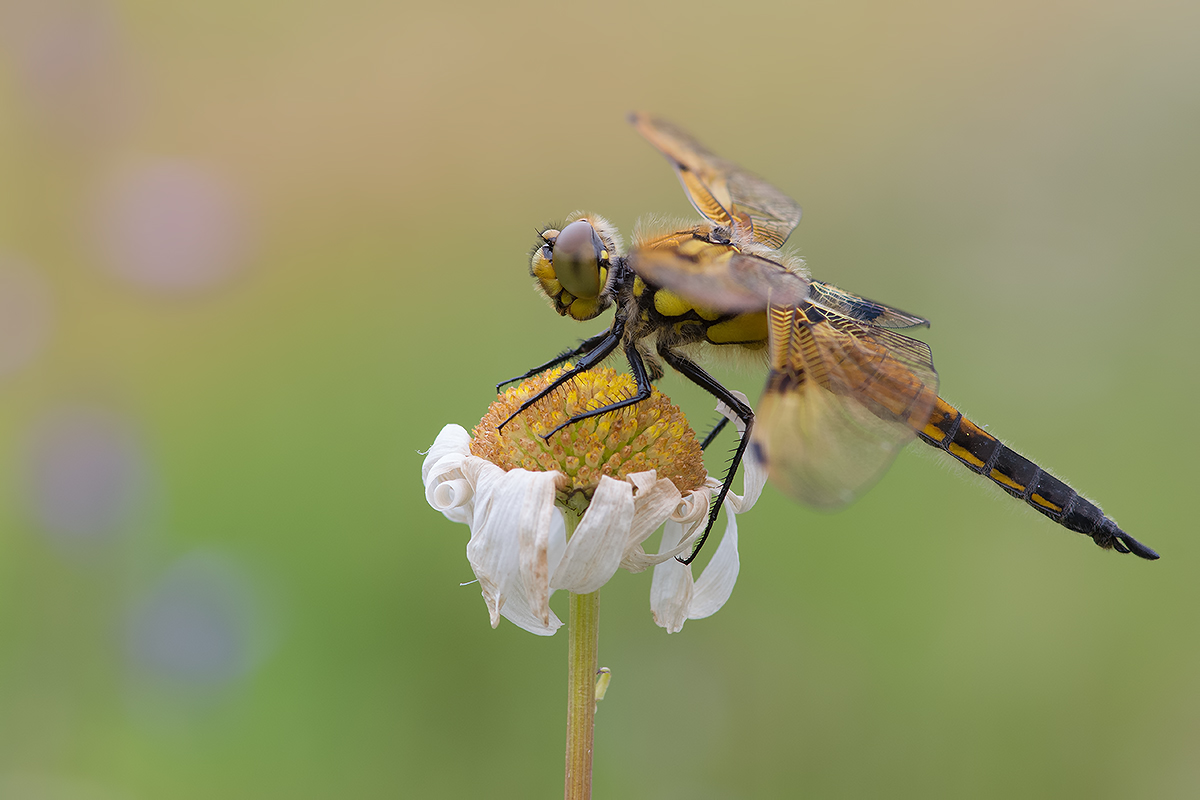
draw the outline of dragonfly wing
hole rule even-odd
[[[787,269],[784,265],[768,258],[743,253],[731,244],[712,242],[698,236],[692,231],[681,231],[641,243],[629,256],[629,265],[646,283],[669,290],[702,308],[729,313],[765,310],[770,305],[798,305],[808,296],[809,279]]]
[[[771,480],[790,497],[829,510],[846,504],[880,478],[902,447],[928,422],[937,397],[937,376],[928,347],[923,343],[805,303],[791,308],[772,307],[768,313],[770,373],[756,416],[752,437],[753,452],[766,464]]]
[[[851,318],[877,327],[890,328],[905,328],[919,326],[928,327],[929,321],[923,318],[851,293],[824,282],[812,280],[810,299],[813,303]]]
[[[676,170],[687,196],[699,213],[716,224],[747,231],[756,240],[774,249],[779,248],[799,223],[802,209],[795,201],[765,180],[714,154],[685,132],[668,122],[648,115],[635,113],[628,118],[635,129],[668,159]]]

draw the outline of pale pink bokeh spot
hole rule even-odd
[[[62,142],[106,145],[125,129],[130,119],[134,96],[120,17],[110,0],[12,0],[0,3],[0,56],[6,51],[22,104],[18,106],[42,129]]]
[[[132,523],[145,497],[146,465],[139,441],[128,423],[108,411],[89,407],[72,407],[49,412],[34,424],[27,447],[25,488],[28,512],[35,525],[52,540],[62,545],[100,544],[120,536]]]
[[[192,162],[177,160],[148,160],[132,164],[111,176],[99,193],[93,221],[103,265],[109,272],[139,287],[170,294],[189,294],[217,288],[236,274],[245,265],[247,222],[241,198],[233,187],[210,170]]]

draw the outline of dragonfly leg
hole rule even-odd
[[[521,375],[502,381],[496,385],[496,389],[499,393],[503,387],[509,384],[530,378],[546,370],[559,365],[570,359],[589,353],[603,342],[609,335],[610,331],[607,330],[583,340],[578,347],[567,350],[550,360],[532,369]]]
[[[542,437],[546,439],[569,425],[627,407],[650,398],[652,393],[652,384],[644,362],[640,353],[637,348],[636,343],[630,342],[625,346],[625,353],[636,384],[636,392],[631,396],[617,402],[581,413],[572,417]]]
[[[689,564],[695,559],[709,535],[731,486],[750,439],[754,416],[753,410],[699,366],[679,353],[666,348],[659,348],[659,354],[666,363],[686,378],[711,394],[731,409],[746,426],[740,438],[716,499],[712,506],[705,529],[692,552],[686,559],[678,558],[681,563]],[[722,426],[718,426],[705,440],[704,445],[709,443]]]
[[[727,417],[722,416],[721,418],[714,426],[704,438],[701,444],[701,449],[706,450],[707,448],[725,428],[729,421]]]
[[[611,354],[620,342],[621,331],[615,327],[604,333],[600,341],[589,350],[586,354],[572,369],[565,372],[543,389],[522,403],[517,410],[496,427],[499,431],[509,422],[559,387],[579,374],[588,370],[600,363]]]

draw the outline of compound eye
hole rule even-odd
[[[600,256],[603,246],[588,220],[578,220],[564,227],[554,242],[552,262],[557,279],[568,292],[576,297],[590,299],[598,297],[600,292]]]

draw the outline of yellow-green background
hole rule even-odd
[[[770,489],[743,522],[741,578],[724,610],[669,637],[650,621],[648,575],[619,574],[603,592],[601,661],[616,674],[596,721],[597,797],[1193,797],[1200,793],[1200,554],[1196,524],[1197,263],[1200,7],[1188,2],[650,3],[168,2],[6,0],[0,17],[0,255],[40,278],[48,309],[44,340],[25,365],[0,376],[0,797],[69,798],[553,797],[561,790],[566,638],[536,638],[505,622],[492,631],[463,553],[468,533],[424,504],[419,456],[445,423],[474,424],[492,398],[491,386],[602,326],[557,319],[531,289],[525,257],[537,226],[583,207],[629,229],[642,213],[691,214],[667,165],[623,121],[630,108],[660,112],[797,197],[806,215],[791,241],[820,278],[926,316],[944,393],[1016,448],[1058,471],[1164,556],[1157,564],[1103,552],[914,445],[861,501],[833,516],[798,508]],[[196,292],[159,292],[106,268],[88,222],[108,175],[149,158],[176,159],[217,178],[235,200],[248,236],[234,275]],[[36,443],[63,420],[95,419],[131,461],[111,527],[79,542],[43,529],[37,509]],[[671,376],[662,386],[705,426],[713,418],[710,401]],[[148,634],[140,628],[162,603],[182,612]],[[146,661],[146,634],[182,660]],[[721,373],[754,398],[760,376]]]

